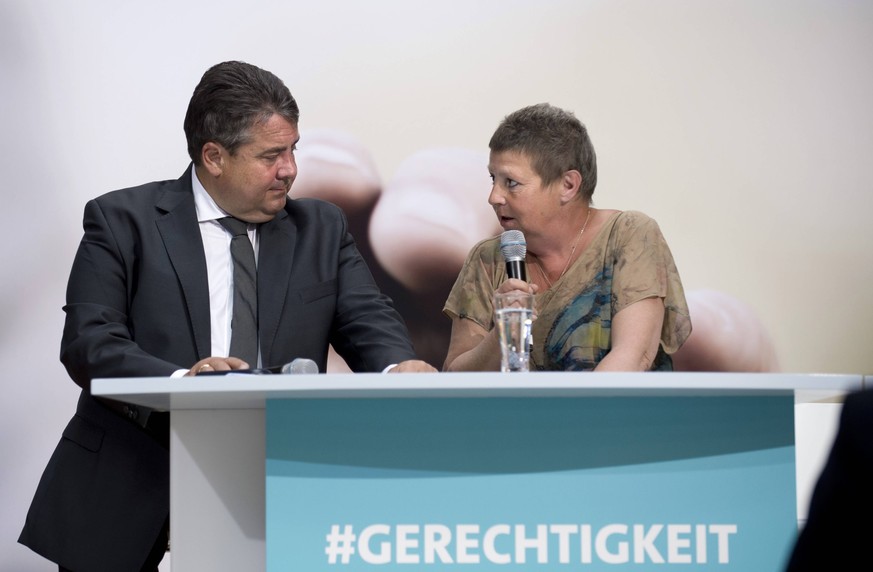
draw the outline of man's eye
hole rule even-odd
[[[510,189],[514,188],[518,185],[517,181],[511,179],[507,179],[506,182],[506,187]]]

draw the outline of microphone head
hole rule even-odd
[[[282,366],[281,371],[282,374],[318,374],[319,372],[317,364],[313,360],[306,358],[297,358],[292,361]]]
[[[501,235],[500,246],[501,252],[505,260],[524,260],[526,256],[526,243],[525,238],[522,232],[518,230],[506,230]]]

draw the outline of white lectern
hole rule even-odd
[[[793,396],[795,405],[839,403],[845,392],[864,387],[863,375],[736,374],[716,373],[540,373],[508,374],[491,373],[439,374],[230,375],[180,379],[158,378],[103,379],[92,382],[93,394],[171,413],[171,555],[173,572],[265,570],[265,408],[268,399],[375,399],[434,398],[438,399],[582,397]],[[800,514],[805,510],[807,490],[798,490]],[[798,451],[806,445],[798,441]],[[807,483],[815,479],[804,475]]]

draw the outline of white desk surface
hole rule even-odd
[[[492,372],[470,373],[397,374],[349,374],[257,375],[245,374],[176,378],[114,378],[93,380],[92,394],[160,410],[231,409],[264,409],[266,399],[361,398],[466,398],[489,397],[600,397],[785,395],[793,393],[796,403],[841,402],[845,393],[865,386],[864,375],[832,374],[759,374],[680,372],[672,373],[602,373],[534,372],[527,374],[504,374]]]
[[[793,396],[796,410],[798,521],[804,522],[811,492],[835,431],[841,402],[847,392],[865,387],[873,378],[856,375],[692,373],[590,373],[538,372],[523,374],[480,373],[275,375],[230,375],[183,378],[130,378],[93,380],[92,394],[171,412],[171,528],[173,536],[172,565],[174,572],[265,570],[265,410],[266,399],[379,398],[620,397],[646,397]],[[160,569],[169,572],[169,562]]]

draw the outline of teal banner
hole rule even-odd
[[[781,568],[797,532],[793,397],[643,397],[270,400],[267,406],[267,571],[450,570],[609,570],[662,571],[666,569],[773,572]]]

